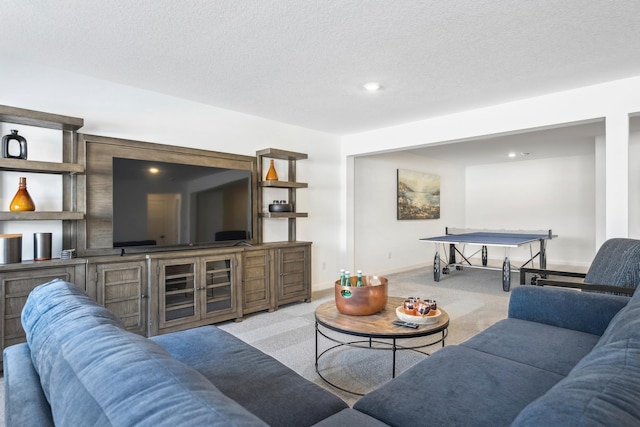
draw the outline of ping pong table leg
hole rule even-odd
[[[546,269],[546,243],[544,239],[540,239],[540,248],[539,259],[540,269]]]
[[[505,248],[505,258],[503,263],[502,272],[502,281],[503,291],[508,292],[510,289],[511,269],[510,267],[509,252],[508,248]]]
[[[450,247],[449,254],[449,265],[457,264],[456,263],[456,254],[455,256],[456,249],[456,245],[454,244],[449,244],[449,249]]]
[[[488,253],[487,248],[484,244],[482,247],[482,255],[481,253],[482,261],[482,265],[486,267],[487,266],[488,258]]]
[[[434,279],[435,282],[439,282],[440,278],[441,271],[440,260],[440,256],[437,247],[437,243],[436,246],[436,251],[434,259],[433,269]]]
[[[539,263],[539,266],[541,270],[545,270],[547,268],[546,257],[546,240],[544,239],[540,239]],[[540,274],[541,279],[542,278],[548,278],[548,274]]]

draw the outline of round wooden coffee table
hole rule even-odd
[[[396,350],[412,350],[426,355],[430,354],[420,350],[442,342],[443,347],[448,333],[449,317],[445,310],[439,307],[442,314],[436,323],[420,326],[414,329],[392,324],[398,319],[395,312],[396,308],[403,304],[405,298],[397,297],[388,297],[387,305],[381,312],[366,316],[358,316],[346,315],[339,312],[334,301],[329,301],[322,304],[315,310],[315,328],[316,332],[315,349],[316,354],[315,367],[318,374],[324,381],[334,387],[346,392],[358,395],[362,395],[334,384],[323,376],[319,367],[319,361],[322,356],[335,349],[345,346],[381,350],[392,350],[392,379],[396,375]],[[413,346],[398,345],[397,341],[417,338],[434,336],[433,340]],[[347,341],[330,335],[329,331],[333,331],[343,334],[366,338],[366,340]],[[319,353],[319,335],[337,344]]]

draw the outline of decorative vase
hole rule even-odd
[[[266,180],[271,181],[276,181],[278,180],[278,176],[274,166],[274,160],[270,158],[270,166],[267,172],[266,176]]]
[[[20,177],[19,188],[17,192],[13,198],[8,209],[12,212],[35,211],[35,205],[27,190],[26,181],[26,177]]]
[[[18,134],[18,130],[11,130],[11,135],[5,135],[2,139],[2,157],[5,158],[23,159],[27,159],[27,142],[25,138]],[[18,154],[11,154],[14,152],[13,145],[16,145],[18,149]]]

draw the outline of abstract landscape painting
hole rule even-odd
[[[440,218],[440,175],[397,169],[397,220],[436,219]]]

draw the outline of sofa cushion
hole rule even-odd
[[[312,427],[388,427],[388,425],[363,413],[350,408],[348,408],[321,421]],[[413,425],[420,425],[418,422]]]
[[[596,346],[603,346],[620,340],[625,341],[630,338],[640,340],[640,292],[636,292],[623,309],[618,312],[611,321]]]
[[[106,309],[100,306],[72,284],[57,279],[33,290],[29,296],[22,313],[22,320],[34,367],[39,374],[42,387],[51,407],[55,425],[171,426],[196,425],[222,426],[237,425],[265,425],[263,422],[227,397],[195,370],[172,358],[162,347],[147,339],[124,330],[118,320]]]
[[[348,407],[346,403],[328,391],[304,378],[278,361],[252,346],[242,341],[225,331],[214,326],[202,327],[150,338],[163,346],[176,359],[196,369],[226,395],[272,426],[293,426],[300,427],[309,426]]]
[[[353,408],[391,425],[417,426],[416,420],[428,417],[429,425],[456,426],[508,426],[525,406],[546,392],[564,376],[462,346],[448,346],[435,353],[376,390],[369,393],[355,403]]]
[[[544,395],[527,406],[515,420],[513,426],[636,426],[640,425],[640,371],[640,341],[632,339],[618,341],[596,348],[579,363],[566,378],[558,383]]]
[[[6,426],[27,426],[50,427],[54,426],[50,407],[40,385],[40,379],[31,362],[31,356],[29,347],[25,342],[5,348],[3,352],[4,382],[4,394],[5,400],[4,413]]]
[[[600,337],[595,335],[577,331],[519,319],[505,319],[495,324],[461,344],[461,345],[556,373],[561,375],[566,376],[581,359],[590,352]]]

